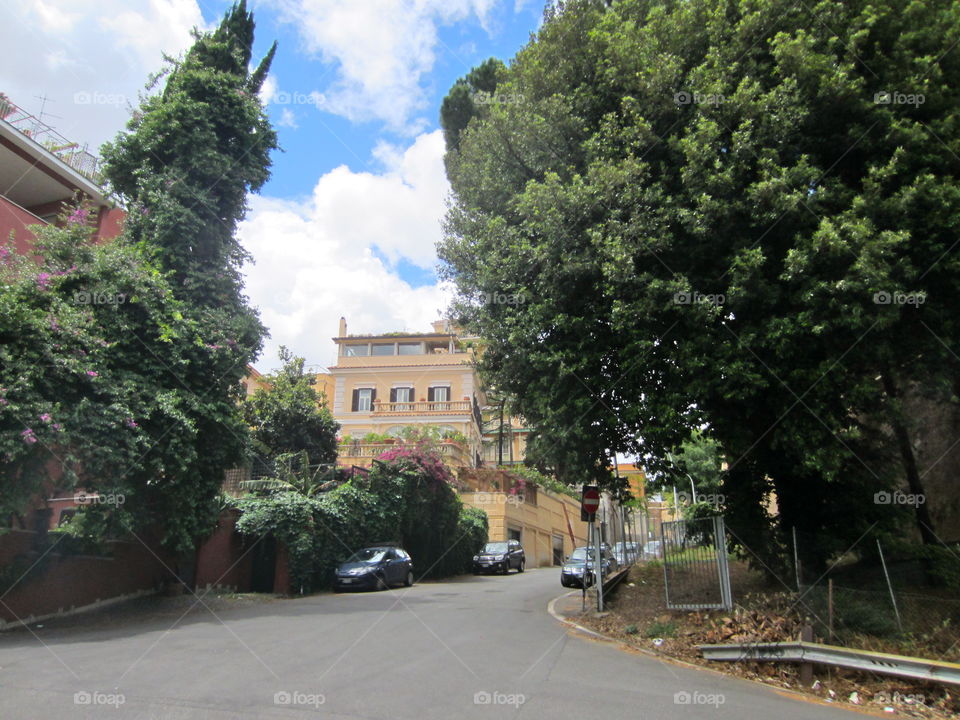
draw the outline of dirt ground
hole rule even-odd
[[[801,684],[798,665],[788,663],[710,662],[704,660],[697,646],[708,644],[787,641],[799,639],[805,620],[797,610],[795,596],[786,592],[772,592],[765,584],[763,578],[741,563],[731,563],[731,578],[735,593],[734,611],[671,611],[666,608],[663,569],[659,562],[637,565],[608,599],[602,617],[591,611],[577,617],[576,622],[627,645],[776,686],[817,696],[829,702],[847,703],[898,717],[957,719],[960,714],[960,689],[814,665],[814,683],[805,687]],[[887,652],[897,652],[887,643],[865,639],[859,645]]]

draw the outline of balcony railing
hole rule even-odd
[[[338,460],[341,465],[348,464],[358,464],[358,461],[368,461],[378,457],[385,452],[403,447],[403,444],[354,442],[338,445]],[[437,445],[437,450],[443,459],[447,461],[452,465],[458,467],[471,467],[470,453],[469,449],[457,443],[449,442],[442,442]]]
[[[88,151],[87,145],[81,146],[69,140],[43,121],[19,107],[5,96],[0,95],[0,117],[16,129],[43,147],[73,169],[98,185],[103,181],[99,157]]]
[[[436,413],[472,413],[472,403],[468,400],[463,401],[428,401],[394,402],[374,401],[373,406],[373,414]]]

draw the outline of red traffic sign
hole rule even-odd
[[[595,514],[600,504],[600,494],[599,489],[595,486],[585,486],[582,491],[581,502],[582,511],[587,514]]]

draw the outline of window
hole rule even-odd
[[[387,356],[394,355],[395,345],[392,343],[376,343],[372,345],[372,350],[371,354],[374,356]]]
[[[352,412],[371,412],[373,408],[373,404],[376,398],[376,393],[374,388],[358,388],[353,390],[352,403]]]
[[[414,387],[396,387],[391,389],[391,402],[396,404],[393,410],[400,411],[409,411],[413,409],[412,405],[408,404],[413,402],[414,398]]]
[[[398,355],[417,355],[422,354],[422,343],[398,343]]]
[[[349,357],[369,356],[369,347],[366,343],[361,345],[347,345],[343,346],[343,355]]]
[[[433,405],[433,409],[442,410],[449,410],[449,406],[448,403],[450,399],[450,388],[447,386],[438,386],[428,388],[428,400],[437,404]]]

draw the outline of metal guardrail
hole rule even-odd
[[[618,585],[628,574],[630,566],[626,566],[616,570],[618,571],[604,579],[603,588],[604,595]]]
[[[801,641],[777,643],[752,643],[698,646],[705,659],[719,661],[770,661],[816,663],[901,677],[956,685],[960,685],[960,664],[912,657],[866,651]]]

